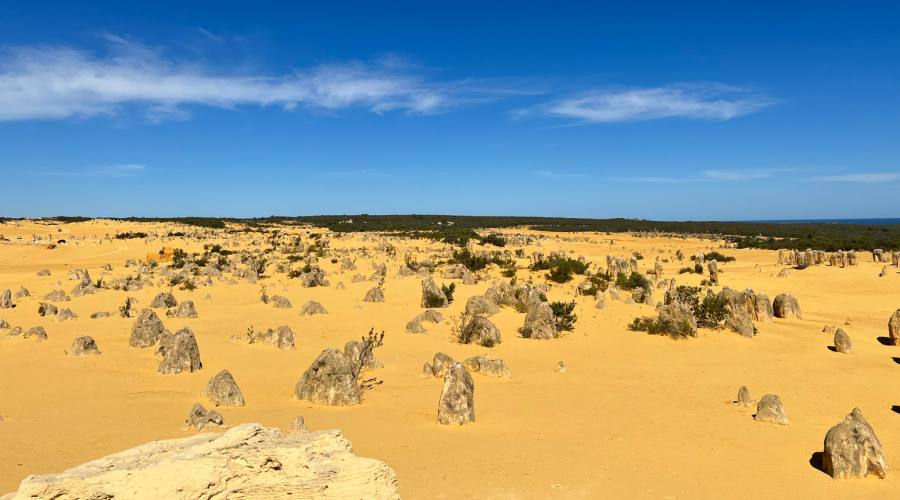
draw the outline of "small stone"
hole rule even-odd
[[[205,393],[206,397],[216,406],[222,406],[241,407],[245,406],[245,401],[241,391],[233,377],[228,370],[223,370],[209,380]]]
[[[285,309],[292,308],[292,304],[288,298],[278,295],[274,295],[270,297],[269,303],[272,303],[275,308]]]
[[[297,416],[291,423],[289,430],[289,433],[296,434],[304,433],[309,432],[305,424],[304,416]]]
[[[100,353],[95,341],[91,336],[80,336],[75,338],[70,348],[66,352],[66,354],[71,356],[92,355],[99,355]]]
[[[555,369],[555,371],[559,373],[563,373],[567,372],[567,366],[565,362],[563,361],[559,361]]]
[[[793,318],[802,319],[802,313],[797,299],[788,294],[780,294],[773,300],[773,311],[775,317],[784,319],[787,318]]]
[[[192,408],[189,415],[185,421],[188,427],[196,427],[197,430],[201,430],[206,427],[220,426],[224,424],[224,420],[221,415],[215,411],[207,411],[201,404],[197,403]]]
[[[166,316],[170,317],[183,318],[197,318],[198,316],[193,301],[188,300],[181,302],[175,309],[170,309],[166,312]]]
[[[155,297],[151,303],[150,308],[169,308],[177,306],[177,301],[172,293],[166,292],[161,292]]]
[[[738,395],[735,404],[742,406],[748,406],[752,405],[754,401],[751,399],[749,389],[745,386],[741,386],[738,392]]]
[[[24,338],[26,339],[34,337],[38,341],[44,341],[48,340],[48,336],[44,328],[40,326],[37,326],[30,329],[24,334]]]
[[[852,350],[852,343],[851,339],[847,333],[842,329],[838,328],[834,335],[834,343],[835,351],[841,353],[845,353],[849,354]]]
[[[765,394],[760,400],[757,406],[757,411],[754,416],[754,420],[775,423],[782,425],[790,423],[785,415],[783,405],[779,396],[771,394]]]
[[[310,300],[303,305],[301,309],[300,315],[302,316],[322,314],[328,314],[328,311],[319,303],[315,301]]]
[[[366,292],[364,299],[363,298],[364,302],[371,302],[384,303],[385,299],[384,291],[379,287],[375,287]]]

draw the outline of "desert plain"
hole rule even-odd
[[[171,223],[137,223],[103,220],[69,223],[23,220],[0,225],[0,291],[27,289],[30,295],[14,298],[15,308],[0,309],[0,319],[26,330],[41,325],[48,335],[45,341],[0,333],[0,493],[14,491],[27,475],[56,472],[151,441],[196,435],[184,420],[195,402],[220,412],[226,425],[213,433],[248,421],[285,429],[300,415],[311,430],[338,429],[352,442],[355,455],[382,460],[396,472],[402,497],[411,498],[900,498],[900,479],[894,470],[883,478],[832,479],[819,464],[825,433],[858,406],[877,434],[890,466],[900,464],[900,347],[888,345],[888,320],[900,304],[900,270],[861,251],[854,266],[813,265],[799,271],[780,263],[776,251],[730,248],[724,241],[659,235],[536,232],[525,228],[497,230],[509,241],[504,248],[472,243],[473,252],[514,252],[517,282],[546,286],[549,301],[575,301],[575,328],[547,341],[527,338],[518,333],[527,315],[509,306],[490,316],[503,340],[492,348],[455,341],[453,327],[470,297],[484,294],[495,282],[510,281],[495,264],[473,273],[476,282],[444,277],[454,246],[431,240],[370,233],[334,233],[308,226],[278,226],[255,231],[205,229]],[[696,337],[677,339],[628,329],[634,317],[655,316],[655,307],[605,295],[603,308],[596,307],[598,298],[577,293],[583,275],[561,285],[530,269],[532,255],[559,252],[587,263],[590,270],[606,269],[608,255],[637,260],[639,273],[661,266],[660,280],[674,278],[678,285],[699,286],[707,275],[679,272],[695,254],[714,250],[737,259],[720,265],[716,292],[724,287],[796,297],[803,316],[755,323],[758,332],[750,338],[725,329],[700,328]],[[164,279],[167,260],[144,274],[148,284],[129,291],[104,288],[102,283],[136,274],[136,267],[165,248],[200,254],[214,243],[236,255],[268,249],[276,230],[281,241],[329,242],[317,260],[329,285],[306,287],[287,273],[305,262],[289,259],[283,245],[268,254],[265,272],[251,280],[228,272],[185,289]],[[381,366],[364,373],[380,382],[365,390],[360,405],[332,406],[295,399],[295,384],[322,350],[359,339],[373,329],[386,335],[374,353]],[[162,291],[195,303],[197,318],[170,317],[156,310],[168,331],[189,327],[196,337],[203,368],[192,372],[160,374],[155,351],[128,345],[134,318],[115,313],[132,296],[140,312]],[[442,379],[423,376],[423,367],[440,351],[460,361],[480,354],[503,360],[512,375],[492,378],[473,372],[475,420],[464,425],[442,425],[436,420]],[[425,323],[426,333],[406,333],[408,322],[426,309],[421,306],[423,274],[398,275],[408,256],[438,264],[430,274],[438,285],[456,284],[452,303],[441,309],[442,323]],[[55,305],[71,309],[78,317],[67,321],[37,314],[44,296],[55,290],[71,291],[75,269],[86,269],[100,285],[95,291]],[[202,394],[210,378],[225,368],[233,375],[247,402],[243,407],[213,407]],[[743,385],[755,400],[768,393],[780,395],[789,424],[781,425],[754,420],[755,407],[732,404]],[[288,325],[296,336],[292,351],[247,341],[247,332]],[[91,356],[66,355],[76,336],[91,335],[102,354]],[[852,353],[835,352],[826,325],[840,326],[852,339]],[[287,298],[293,307],[280,309],[260,300],[262,292]],[[313,299],[328,313],[301,317],[301,305]],[[363,297],[381,281],[385,302],[364,302]],[[145,232],[146,238],[116,239],[115,234]],[[372,279],[377,264],[386,264],[386,275]],[[663,291],[653,289],[655,303],[663,301]],[[109,317],[90,318],[97,311],[113,312]],[[346,257],[356,269],[340,264]]]

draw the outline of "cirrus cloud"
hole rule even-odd
[[[684,118],[723,121],[756,112],[775,104],[774,100],[744,88],[715,83],[696,83],[633,89],[596,89],[560,98],[535,108],[519,111],[519,117],[535,114],[576,120],[585,123],[605,123],[652,120],[666,118]]]
[[[0,121],[86,117],[117,114],[126,106],[136,106],[153,119],[184,116],[186,107],[194,105],[231,109],[243,106],[279,106],[287,110],[303,107],[326,110],[361,108],[376,113],[399,111],[415,114],[432,114],[463,104],[517,93],[496,81],[473,79],[446,81],[432,81],[408,68],[391,64],[354,62],[322,65],[278,75],[250,74],[229,74],[207,68],[200,62],[186,62],[179,58],[168,56],[166,51],[106,34],[107,53],[99,54],[71,48],[46,46],[5,48],[0,51]]]

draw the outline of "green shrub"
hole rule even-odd
[[[637,288],[641,288],[648,290],[652,287],[645,276],[637,272],[633,272],[626,277],[625,273],[619,273],[616,279],[616,285],[623,290],[632,290]]]
[[[588,264],[575,259],[565,258],[552,258],[533,263],[531,267],[532,271],[545,270],[549,270],[547,277],[551,280],[558,283],[566,283],[572,279],[573,274],[584,274],[588,268]]]
[[[689,307],[692,311],[697,321],[698,326],[706,328],[715,328],[721,325],[727,315],[725,298],[715,294],[708,294],[702,299],[699,297],[702,292],[702,287],[697,287],[682,285],[675,288],[671,300],[677,301]]]
[[[702,264],[698,263],[697,262],[694,266],[694,272],[697,274],[702,274],[704,273],[704,269]]]
[[[670,322],[648,317],[635,318],[627,328],[632,331],[641,331],[656,335],[667,335],[676,339],[688,337],[692,335],[691,327],[688,323],[684,322],[678,325],[674,325]]]
[[[720,253],[716,251],[713,251],[705,254],[704,259],[708,261],[711,260],[715,260],[720,263],[731,262],[736,260],[736,258],[731,256],[727,256]]]
[[[573,330],[577,317],[573,312],[575,305],[574,299],[572,302],[553,302],[549,304],[553,312],[557,330],[562,331],[569,331]]]
[[[478,271],[483,269],[492,263],[502,267],[513,264],[512,262],[497,255],[481,255],[473,253],[467,248],[454,251],[451,263],[461,264],[471,271]]]
[[[695,269],[691,267],[683,267],[678,270],[679,274],[692,273],[696,272],[695,271]]]
[[[482,243],[489,244],[499,247],[504,247],[506,244],[506,240],[501,234],[491,233],[481,239]]]
[[[451,283],[450,285],[442,285],[441,288],[448,301],[448,304],[453,302],[453,295],[455,291],[456,287],[455,283]]]

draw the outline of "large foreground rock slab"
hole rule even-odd
[[[162,498],[181,499],[212,498],[248,498],[399,499],[397,478],[393,470],[383,462],[353,455],[350,442],[337,430],[298,434],[283,434],[278,428],[267,428],[254,423],[240,425],[220,434],[210,433],[179,439],[152,442],[78,466],[57,474],[29,476],[20,485],[18,491],[4,496],[3,500],[38,498]]]

